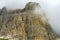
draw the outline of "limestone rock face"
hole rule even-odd
[[[8,15],[6,14],[5,16],[1,15],[3,16],[0,16],[0,36],[6,36],[11,35],[13,39],[14,38],[19,38],[15,40],[56,40],[56,35],[52,29],[47,19],[45,14],[43,14],[45,13],[40,11],[39,13],[41,13],[39,15],[34,12],[34,10],[38,5],[40,7],[38,3],[33,2],[29,2],[24,9],[20,10],[21,11],[13,12],[14,13],[8,12],[7,11]],[[12,14],[8,14],[10,13],[11,13]],[[15,11],[16,11],[16,10],[15,9]],[[38,13],[38,12],[37,11],[37,13]]]

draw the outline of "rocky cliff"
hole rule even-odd
[[[47,19],[45,14],[41,8],[39,4],[40,3],[30,2],[28,3],[27,4],[24,9],[20,10],[22,9],[13,10],[11,11],[7,11],[5,7],[0,10],[0,36],[5,36],[5,37],[9,35],[13,38],[18,38],[18,40],[56,40],[56,35],[52,29]],[[2,11],[2,9],[3,9],[3,10]]]

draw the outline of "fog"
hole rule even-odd
[[[30,0],[0,0],[0,8],[4,7],[4,6],[10,9],[17,9],[21,8],[21,9],[25,7],[26,3],[30,2],[28,1],[36,2],[40,3],[40,4],[42,8],[42,10],[43,8],[46,13],[47,17],[48,18],[51,25],[54,31],[59,35],[60,35],[60,0],[32,0],[34,1]]]

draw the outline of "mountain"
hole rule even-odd
[[[29,3],[28,2],[24,9],[16,9],[16,10],[10,10],[10,11],[6,10],[6,8],[3,8],[1,9],[2,12],[0,16],[0,39],[2,36],[4,36],[3,38],[8,38],[9,37],[10,38],[10,40],[12,39],[14,39],[14,40],[58,40],[56,39],[56,35],[55,32],[52,30],[51,25],[49,23],[43,10],[41,8],[40,6],[39,3],[36,3],[36,2],[29,2]],[[2,9],[4,9],[2,10]],[[9,36],[10,35],[10,36]],[[7,36],[8,36],[8,37]]]

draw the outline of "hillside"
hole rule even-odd
[[[41,11],[41,8],[40,6],[39,3],[35,3],[35,2],[29,2],[29,3],[28,2],[24,9],[16,9],[16,10],[8,11],[5,7],[0,10],[0,37],[4,36],[7,37],[7,36],[10,37],[11,36],[11,38],[16,40],[56,40],[56,35],[52,29],[46,17],[45,13],[43,11]],[[9,36],[9,35],[11,35]],[[38,8],[38,9],[37,8]],[[40,9],[39,8],[40,8]],[[39,10],[38,9],[39,9]],[[37,11],[38,10],[38,11]]]

